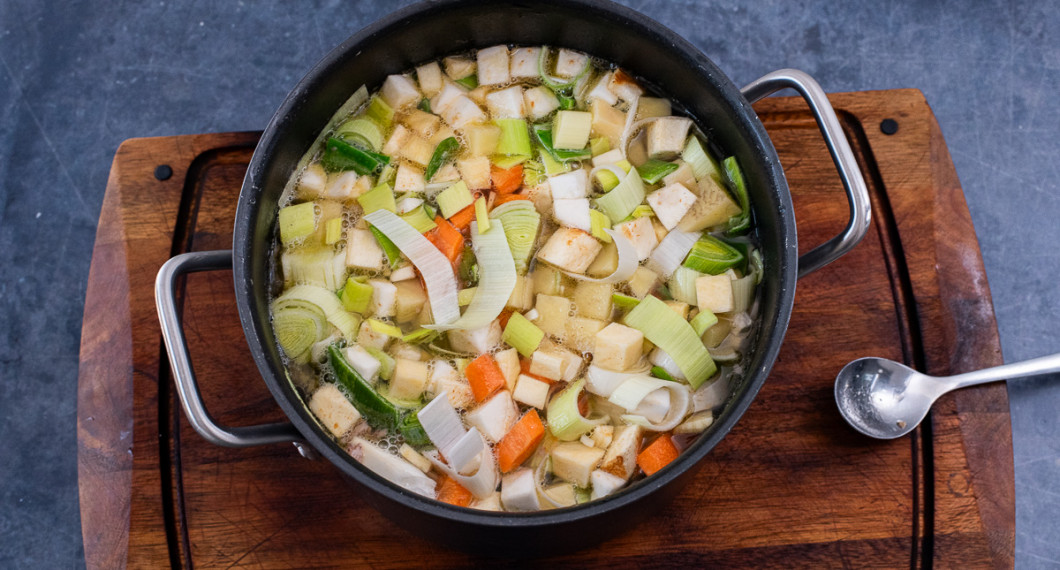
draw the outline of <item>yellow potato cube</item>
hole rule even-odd
[[[606,369],[617,371],[625,371],[635,365],[641,357],[644,337],[641,331],[616,323],[611,323],[597,333],[594,338],[593,364]]]
[[[428,377],[428,366],[426,362],[418,361],[398,357],[395,361],[395,366],[390,383],[389,393],[393,398],[408,400],[419,398],[426,386]]]
[[[701,309],[706,309],[716,313],[726,313],[732,311],[734,307],[734,300],[731,277],[725,273],[718,275],[705,275],[696,279],[697,306]]]

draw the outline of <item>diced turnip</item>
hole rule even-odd
[[[486,105],[492,118],[523,118],[525,115],[525,108],[523,92],[523,88],[517,85],[498,91],[493,92],[485,96]]]
[[[424,95],[430,97],[442,89],[443,82],[441,69],[437,62],[433,61],[427,64],[416,67],[416,74],[420,89]]]
[[[476,428],[491,442],[499,441],[511,428],[518,419],[518,410],[508,390],[502,389],[487,401],[465,414],[468,424]]]
[[[588,171],[585,169],[577,169],[569,172],[550,177],[549,182],[550,191],[553,200],[568,199],[586,198],[588,194]]]
[[[512,511],[539,511],[541,507],[537,494],[533,470],[525,467],[503,476],[501,484],[500,500],[505,510]]]
[[[557,267],[575,273],[584,273],[593,260],[602,248],[600,242],[584,231],[572,228],[565,228],[561,227],[554,232],[537,254],[538,259]]]
[[[418,109],[411,109],[405,117],[402,122],[413,132],[424,138],[429,138],[435,134],[441,123],[441,118],[432,113],[428,113]]]
[[[667,230],[672,230],[690,209],[698,197],[680,183],[673,183],[649,194],[647,200],[658,219]]]
[[[416,277],[415,268],[410,262],[396,269],[390,274],[390,280],[395,283],[406,280],[413,279]]]
[[[576,199],[554,199],[553,204],[553,218],[562,226],[580,229],[587,232],[591,231],[590,205],[588,198],[580,198]]]
[[[682,117],[664,117],[651,122],[647,129],[647,153],[652,159],[669,160],[679,155],[684,148],[692,122],[689,118]]]
[[[384,264],[384,255],[382,250],[375,238],[370,231],[352,228],[347,231],[346,264],[349,267],[374,271],[383,269]]]
[[[310,409],[320,422],[336,437],[342,437],[361,419],[361,415],[334,384],[327,383],[320,386],[313,394],[309,403]]]
[[[637,253],[638,261],[642,261],[648,258],[653,250],[658,244],[658,240],[652,225],[650,217],[640,217],[629,221],[618,224],[614,226],[616,230],[629,239]]]
[[[447,332],[448,337],[451,347],[454,351],[476,354],[482,354],[490,351],[500,343],[502,331],[499,322],[495,320],[488,325],[475,329],[470,330],[454,329]]]
[[[381,363],[359,344],[355,344],[348,347],[344,350],[344,356],[353,369],[357,371],[368,383],[373,384],[377,381]]]
[[[482,49],[477,52],[477,59],[478,81],[480,85],[499,85],[507,83],[510,79],[509,55],[507,45],[498,45],[488,48]]]
[[[593,364],[605,369],[622,372],[628,370],[640,360],[644,338],[642,331],[616,323],[611,323],[594,335]]]
[[[405,107],[415,105],[421,100],[422,96],[416,86],[415,82],[403,75],[390,75],[384,82],[381,88],[380,94],[383,100],[391,107],[397,111]]]
[[[541,48],[537,47],[524,48],[512,49],[510,56],[510,71],[512,79],[531,78],[536,78],[539,76],[538,61]]]
[[[556,75],[563,78],[573,78],[584,70],[590,59],[586,54],[567,49],[560,49],[556,55],[555,72]]]
[[[412,132],[402,124],[398,124],[394,129],[390,136],[382,148],[382,152],[387,155],[392,157],[397,156],[401,153],[403,147],[410,136],[414,136]]]
[[[524,110],[526,115],[535,121],[544,118],[559,108],[559,103],[558,99],[552,91],[544,86],[538,86],[525,90],[523,94],[524,100]]]

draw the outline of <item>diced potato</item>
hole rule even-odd
[[[608,283],[600,283],[585,281],[580,281],[576,286],[572,298],[573,302],[580,316],[600,320],[610,320],[612,309],[612,286]]]
[[[590,480],[592,487],[590,498],[594,500],[605,497],[612,494],[624,486],[627,481],[617,476],[598,469],[593,471],[590,475]]]
[[[381,88],[380,94],[383,100],[391,107],[396,110],[419,103],[422,97],[414,82],[406,76],[400,75],[390,75],[384,82]]]
[[[510,58],[510,71],[511,77],[515,79],[528,78],[535,78],[539,77],[538,62],[541,47],[532,47],[530,48],[517,48],[511,51]]]
[[[690,307],[688,303],[680,302],[682,301],[669,300],[664,303],[683,319],[687,320]]]
[[[521,371],[521,366],[517,349],[512,348],[496,352],[494,358],[505,378],[506,386],[509,391],[514,389]]]
[[[525,90],[523,94],[524,100],[524,113],[532,120],[539,120],[547,116],[558,109],[560,104],[558,99],[552,91],[544,86],[537,86]]]
[[[375,331],[370,325],[366,319],[360,326],[356,339],[357,344],[367,348],[373,348],[384,351],[393,338],[385,334]]]
[[[328,176],[321,163],[312,163],[304,169],[298,181],[298,196],[305,199],[315,199],[320,197],[324,192]]]
[[[637,116],[637,120],[658,117],[665,117],[671,115],[671,103],[669,99],[652,97],[640,97],[638,101]]]
[[[562,362],[561,367],[561,380],[568,382],[575,380],[580,374],[585,363],[584,359],[579,355],[563,347],[563,346],[546,339],[542,344],[543,348],[553,354],[559,356]]]
[[[677,226],[684,231],[698,231],[716,226],[725,223],[732,217],[739,214],[741,210],[739,206],[721,186],[712,177],[708,176],[698,182],[699,197]]]
[[[421,311],[427,299],[427,296],[418,279],[411,279],[397,282],[393,284],[396,292],[395,305],[395,318],[398,323],[403,323],[412,322]]]
[[[475,156],[458,160],[456,164],[461,177],[465,182],[470,190],[482,190],[490,188],[491,178],[490,168],[491,164],[489,160],[486,156]]]
[[[674,183],[653,192],[647,196],[647,201],[664,227],[668,230],[672,230],[690,209],[698,197],[680,183]]]
[[[465,418],[470,425],[476,428],[491,442],[497,442],[508,432],[518,419],[518,410],[508,390],[502,389],[488,400],[465,414]]]
[[[588,63],[590,59],[586,54],[567,49],[560,49],[556,56],[555,69],[555,73],[558,77],[567,78],[571,78],[581,73]]]
[[[411,109],[402,121],[414,133],[428,140],[437,131],[441,124],[440,117],[432,113],[428,113],[418,109]]]
[[[591,232],[590,204],[588,198],[579,198],[575,199],[553,199],[553,219],[562,226],[579,229],[586,232]]]
[[[477,52],[477,58],[478,80],[480,85],[500,85],[509,82],[510,78],[509,55],[507,45],[498,45],[489,48],[481,49]]]
[[[651,122],[647,129],[647,151],[649,156],[654,159],[667,160],[673,159],[682,151],[693,121],[684,117],[664,117]]]
[[[416,74],[421,92],[428,97],[432,96],[442,89],[443,82],[441,69],[437,62],[433,61],[429,63],[416,68]]]
[[[508,301],[505,307],[521,312],[531,309],[534,301],[533,284],[532,280],[528,276],[522,275],[517,276],[516,284]]]
[[[400,154],[409,160],[421,166],[425,167],[429,162],[434,150],[434,145],[417,135],[410,135],[405,142]]]
[[[430,365],[428,392],[434,397],[444,394],[448,397],[450,403],[456,409],[465,409],[473,403],[473,395],[466,380],[462,378],[453,366],[444,360],[433,360]]]
[[[451,347],[454,351],[475,354],[482,354],[490,351],[500,343],[502,331],[498,320],[494,319],[489,325],[476,329],[468,330],[454,329],[447,332],[448,339]]]
[[[597,467],[605,454],[604,450],[587,446],[579,442],[563,442],[556,445],[551,451],[553,474],[580,487],[588,487],[591,472]]]
[[[594,336],[593,364],[602,368],[619,372],[628,370],[640,360],[644,337],[640,330],[612,322]]]
[[[590,108],[592,115],[592,133],[596,136],[608,137],[612,148],[617,148],[620,143],[626,120],[626,113],[614,107],[599,99],[591,102]]]
[[[563,376],[563,367],[564,361],[562,355],[551,351],[538,349],[533,353],[529,370],[531,374],[556,381],[561,380]]]
[[[537,493],[533,470],[526,468],[525,467],[504,475],[501,482],[501,503],[506,511],[538,511],[541,507]]]
[[[410,164],[402,162],[398,167],[395,177],[394,190],[399,193],[408,192],[423,192],[425,185],[424,173],[422,169]]]
[[[565,331],[565,324],[571,313],[571,300],[565,297],[543,294],[537,294],[535,306],[540,317],[534,322],[544,333],[556,336],[562,336]]]
[[[641,217],[615,225],[614,229],[629,239],[637,253],[638,261],[642,261],[648,258],[653,250],[658,244],[658,240],[649,217]]]
[[[501,493],[497,491],[483,499],[474,499],[470,505],[470,508],[487,511],[503,511],[504,509],[501,502]]]
[[[569,172],[550,177],[549,182],[550,190],[553,200],[568,199],[586,198],[588,194],[589,183],[588,178],[588,171],[585,169],[577,169]]]
[[[618,254],[617,247],[613,242],[604,245],[602,250],[597,256],[589,267],[586,272],[589,276],[596,278],[602,278],[612,274],[617,269],[618,261]]]
[[[600,463],[601,470],[628,481],[636,469],[636,457],[639,450],[643,432],[641,427],[636,425],[625,425],[616,427],[611,445],[607,449]]]
[[[659,283],[659,277],[657,273],[645,267],[642,266],[637,268],[633,275],[628,281],[632,295],[639,299],[643,299]]]
[[[383,251],[370,231],[352,228],[347,231],[346,262],[347,267],[355,268],[373,271],[381,270],[385,264]]]
[[[498,144],[500,135],[500,128],[493,124],[469,125],[462,131],[467,144],[468,153],[472,156],[488,156],[494,153]]]
[[[621,99],[625,101],[630,102],[638,98],[643,94],[643,90],[630,75],[623,70],[619,69],[612,74],[609,88]]]
[[[426,387],[428,376],[428,366],[425,362],[396,357],[394,370],[389,387],[389,394],[395,398],[405,400],[412,400],[420,397]]]
[[[361,375],[364,380],[373,385],[377,381],[381,363],[359,344],[354,344],[344,349],[344,355],[351,367]]]
[[[667,186],[677,183],[683,184],[686,188],[699,191],[692,167],[682,160],[673,161],[678,165],[678,169],[663,177],[663,184]]]
[[[584,231],[571,228],[558,228],[549,238],[537,255],[538,259],[567,271],[575,273],[584,273],[593,260],[602,248],[600,242]]]
[[[591,318],[581,317],[573,317],[566,322],[566,326],[564,338],[564,343],[568,346],[580,352],[590,352],[593,348],[595,335],[608,324],[604,321]]]
[[[352,200],[359,196],[362,192],[358,192],[359,187],[357,184],[359,177],[355,171],[346,171],[328,174],[327,181],[323,193],[324,197],[340,200]]]
[[[447,75],[453,80],[457,80],[462,79],[476,72],[476,61],[462,56],[450,56],[443,59],[443,64]]]
[[[397,289],[396,285],[388,280],[380,279],[371,279],[367,282],[373,289],[372,297],[370,305],[370,309],[373,315],[377,317],[393,317],[395,314]]]
[[[602,75],[596,82],[594,86],[585,97],[587,101],[600,100],[608,105],[615,105],[618,101],[617,96],[610,90],[609,85],[613,73],[609,72]]]
[[[716,313],[726,313],[733,310],[734,302],[731,277],[725,273],[718,275],[704,275],[696,279],[697,306],[701,309],[706,309]]]
[[[312,395],[309,405],[310,409],[320,422],[336,437],[342,437],[361,419],[361,415],[334,384],[327,383],[320,386]]]
[[[429,460],[406,443],[404,443],[399,447],[398,454],[426,474],[433,467]]]
[[[512,393],[512,396],[515,401],[543,410],[547,402],[550,385],[535,378],[525,375],[519,375],[515,388]]]
[[[486,115],[478,105],[467,96],[462,96],[457,98],[440,113],[442,117],[448,125],[455,129],[461,129],[469,124],[483,122],[487,119]]]

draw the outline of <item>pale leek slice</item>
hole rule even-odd
[[[596,206],[600,209],[612,220],[625,220],[645,199],[645,190],[643,181],[635,168],[631,168],[629,172],[624,175],[616,187],[602,196],[595,199]]]
[[[434,466],[451,477],[478,499],[483,499],[493,494],[496,488],[498,480],[498,474],[493,454],[487,445],[481,434],[475,427],[467,432],[477,435],[477,443],[481,450],[477,456],[479,462],[477,470],[469,475],[462,474],[459,469],[445,462],[436,449],[423,453]]]
[[[670,277],[685,259],[702,234],[700,231],[687,232],[675,227],[659,243],[651,253],[645,267],[654,271],[665,279]],[[696,301],[687,301],[680,299],[686,302],[694,303]]]
[[[460,317],[458,302],[458,289],[456,277],[450,262],[437,248],[413,227],[393,213],[386,210],[376,210],[363,218],[393,242],[416,267],[423,278],[435,324],[446,325],[455,321]]]
[[[392,483],[404,489],[434,499],[436,482],[405,459],[392,454],[373,443],[362,438],[355,438],[352,447],[359,448],[359,461],[363,466]]]
[[[489,213],[489,219],[502,222],[510,254],[513,259],[518,273],[523,275],[527,270],[540,224],[540,215],[535,208],[532,202],[527,200],[515,200],[496,207]]]
[[[630,378],[637,376],[647,376],[650,369],[646,362],[641,361],[641,363],[633,369],[623,372],[613,371],[594,365],[589,366],[586,373],[586,379],[587,383],[586,388],[589,392],[606,398],[612,396],[611,395],[617,387]]]
[[[445,457],[449,457],[451,449],[467,431],[457,412],[447,397],[436,397],[416,413],[417,417],[428,437],[435,446]]]
[[[623,420],[636,424],[653,431],[669,431],[681,423],[688,414],[691,395],[689,388],[683,384],[646,376],[637,376],[629,379],[615,389],[608,400],[632,413],[621,416]],[[657,390],[666,390],[670,392],[670,408],[662,419],[656,422],[650,420],[639,410],[646,397]]]
[[[695,270],[682,266],[678,266],[674,271],[668,282],[668,288],[673,299],[691,305],[696,305],[698,301],[695,282],[697,278],[704,275]]]
[[[578,408],[578,400],[585,385],[585,379],[578,379],[551,399],[547,406],[548,427],[554,437],[562,441],[576,441],[581,435],[590,431],[596,426],[606,422],[608,418],[604,416],[593,418],[586,418],[582,416]]]
[[[424,325],[424,328],[440,331],[454,329],[473,330],[487,326],[500,315],[512,293],[518,280],[518,276],[513,258],[510,254],[502,220],[494,220],[487,232],[479,233],[476,222],[472,222],[471,232],[473,249],[480,268],[480,274],[474,297],[462,316],[455,321],[447,324]],[[459,302],[459,292],[453,301]]]
[[[662,301],[649,294],[623,318],[624,324],[641,331],[645,338],[667,353],[677,364],[692,387],[696,389],[716,372],[716,366],[708,351],[690,324],[682,318]]]
[[[603,230],[615,242],[618,252],[618,260],[616,268],[610,275],[602,278],[594,278],[560,269],[565,274],[577,280],[595,283],[616,283],[628,280],[635,272],[638,266],[638,256],[634,245],[625,235],[612,229],[608,228]]]
[[[311,348],[327,335],[329,327],[324,314],[317,307],[305,306],[289,306],[281,310],[274,311],[272,321],[277,341],[283,349],[285,354],[295,362],[306,363],[311,355]]]

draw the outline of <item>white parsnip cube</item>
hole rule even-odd
[[[433,61],[429,63],[416,68],[416,74],[420,89],[423,94],[429,97],[434,95],[441,90],[443,83],[441,68],[437,62]]]
[[[541,48],[537,47],[524,48],[512,49],[510,56],[510,71],[511,77],[516,79],[527,78],[536,78],[539,76],[538,61]]]
[[[360,326],[356,339],[356,343],[361,346],[368,348],[374,348],[380,350],[385,350],[393,338],[383,333],[375,331],[365,319]]]
[[[725,273],[718,275],[705,275],[697,278],[695,282],[697,297],[697,304],[700,309],[706,309],[716,313],[726,313],[732,311],[734,306],[734,301],[731,277]]]
[[[556,55],[555,72],[556,75],[563,78],[571,78],[579,74],[585,68],[589,61],[589,57],[583,53],[567,49],[560,49]]]
[[[525,105],[522,87],[517,85],[502,90],[493,92],[486,95],[485,100],[487,108],[492,118],[523,118],[525,115]]]
[[[563,370],[564,360],[561,354],[545,350],[537,350],[532,354],[529,370],[531,374],[556,381],[561,380],[563,376]]]
[[[543,118],[547,116],[558,109],[560,104],[558,99],[552,91],[544,86],[537,86],[526,90],[523,92],[524,100],[524,110],[527,116],[535,121]]]
[[[456,166],[461,177],[467,185],[470,190],[480,190],[489,189],[491,184],[491,164],[488,158],[484,156],[476,156],[463,159],[457,161]]]
[[[462,96],[457,98],[449,105],[445,109],[441,114],[446,123],[454,129],[460,129],[472,123],[480,123],[486,120],[486,115],[478,105],[467,96]]]
[[[606,452],[596,447],[590,447],[578,442],[564,442],[556,445],[551,452],[553,464],[553,474],[580,487],[588,487],[591,473],[599,464]]]
[[[647,195],[647,201],[659,220],[667,230],[672,230],[685,215],[696,200],[697,196],[680,183],[673,183]]]
[[[336,437],[342,437],[361,419],[361,415],[334,384],[327,383],[320,386],[312,395],[309,405],[310,409],[320,422]]]
[[[575,273],[584,273],[602,248],[600,242],[584,231],[576,229],[560,227],[554,232],[537,254],[538,259],[557,267]]]
[[[381,363],[359,344],[355,344],[344,349],[344,356],[353,369],[359,373],[366,382],[373,384],[377,381]]]
[[[642,261],[648,258],[653,250],[658,244],[658,240],[652,225],[650,217],[640,217],[629,221],[618,224],[614,226],[616,230],[629,239],[637,253],[638,261]]]
[[[314,199],[320,197],[324,192],[328,177],[327,173],[321,164],[317,163],[313,163],[306,167],[299,178],[298,183],[298,192],[299,196],[307,199]]]
[[[520,375],[515,388],[512,394],[513,399],[518,402],[543,410],[547,402],[550,385],[535,378],[525,375]]]
[[[576,228],[587,232],[591,232],[590,204],[588,198],[579,198],[577,199],[554,199],[553,204],[553,217],[557,223],[565,227]]]
[[[367,282],[373,289],[372,297],[370,305],[370,309],[373,315],[377,317],[395,317],[397,288],[394,283],[384,279],[371,279]]]
[[[511,396],[510,391],[502,389],[488,400],[472,410],[466,413],[465,418],[470,425],[476,428],[491,442],[499,441],[508,432],[518,419],[518,409]]]
[[[389,393],[393,398],[408,400],[418,399],[426,387],[428,376],[428,366],[425,362],[401,358],[396,358],[395,365],[389,388]]]
[[[507,45],[498,45],[488,48],[482,49],[477,52],[477,58],[478,80],[480,85],[499,85],[507,83],[510,79],[509,55]]]
[[[504,475],[501,482],[500,500],[505,510],[510,511],[538,511],[541,507],[537,493],[533,470],[526,468],[525,467]]]
[[[618,98],[610,89],[609,84],[613,73],[609,72],[600,77],[586,96],[586,101],[591,101],[598,99],[604,102],[608,105],[614,105],[618,102]]]
[[[352,228],[347,231],[346,262],[347,267],[376,271],[382,269],[384,265],[384,255],[382,250],[375,238],[369,230]]]
[[[693,121],[684,117],[664,117],[651,122],[647,129],[647,152],[652,159],[669,160],[679,155],[682,151]]]
[[[508,390],[513,390],[520,374],[521,368],[518,351],[514,348],[509,348],[498,352],[494,354],[494,358],[505,378],[506,386]]]
[[[549,178],[549,186],[553,200],[585,198],[588,196],[588,189],[589,185],[588,176],[588,170],[580,168],[569,172],[553,176]]]
[[[394,187],[394,191],[399,193],[410,192],[423,192],[425,187],[424,171],[418,167],[403,162],[398,167],[395,178]]]
[[[616,427],[612,441],[600,463],[600,469],[605,472],[620,477],[624,480],[628,480],[636,470],[636,457],[639,451],[643,433],[642,427],[635,425],[625,425]]]
[[[490,324],[480,328],[468,330],[454,329],[447,332],[449,342],[453,351],[475,354],[482,354],[490,351],[500,343],[502,331],[498,320],[494,319]]]
[[[626,371],[635,365],[641,358],[644,337],[641,331],[616,323],[611,323],[595,335],[593,353],[593,364],[602,368],[615,371]]]
[[[459,97],[466,97],[466,90],[462,87],[454,83],[446,82],[442,88],[430,101],[430,107],[433,113],[440,115],[443,111],[447,110]]]
[[[415,82],[403,75],[390,75],[384,82],[381,89],[380,94],[382,98],[388,105],[396,110],[399,110],[416,104],[421,100],[422,96],[416,86]]]

